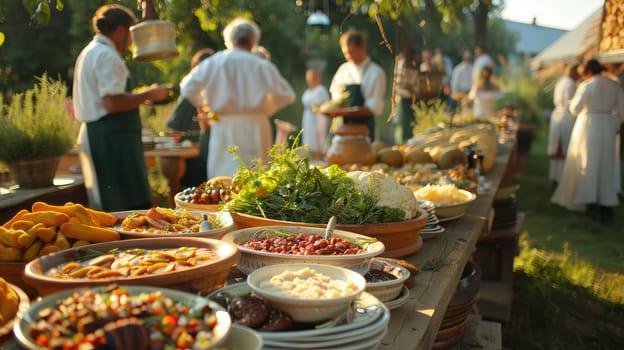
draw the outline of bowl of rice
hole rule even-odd
[[[419,200],[426,200],[432,202],[435,208],[435,215],[442,221],[455,219],[463,216],[469,203],[475,200],[477,195],[469,191],[457,188],[454,184],[440,185],[431,184],[414,191],[414,196]]]

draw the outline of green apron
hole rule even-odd
[[[138,108],[132,110],[107,115],[96,121],[87,123],[87,132],[91,154],[97,176],[97,182],[100,193],[103,211],[119,211],[150,208],[152,204],[151,199],[151,191],[148,181],[141,137],[141,122]]]
[[[349,97],[347,103],[349,107],[354,106],[364,106],[365,100],[361,88],[361,84],[349,84],[345,86],[345,90],[349,91]],[[375,126],[374,115],[369,117],[343,117],[343,124],[364,124],[368,126],[370,140],[373,141],[375,133]]]

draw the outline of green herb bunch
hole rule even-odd
[[[331,216],[336,216],[338,224],[362,224],[382,222],[378,215],[384,214],[375,208],[377,200],[372,194],[365,194],[357,188],[354,182],[345,171],[334,165],[325,168],[311,167],[307,158],[302,156],[305,152],[305,147],[298,146],[299,139],[298,135],[290,148],[287,144],[275,144],[269,152],[271,160],[268,165],[259,160],[254,160],[251,166],[241,165],[234,179],[234,185],[239,187],[240,191],[229,204],[230,210],[239,213],[279,220],[310,223],[326,223]]]
[[[67,87],[63,82],[49,79],[45,73],[35,86],[21,93],[13,94],[7,102],[0,96],[0,150],[0,160],[9,163],[24,160],[30,160],[61,156],[67,153],[74,143],[74,134],[72,130],[72,119],[65,105],[65,100],[67,96]]]

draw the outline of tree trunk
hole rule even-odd
[[[479,0],[478,4],[476,8],[472,13],[474,19],[475,31],[475,45],[486,45],[487,41],[487,28],[488,14],[491,6],[490,1],[484,0]]]

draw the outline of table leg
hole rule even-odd
[[[180,157],[161,157],[161,168],[164,175],[168,179],[170,188],[169,203],[172,208],[175,208],[174,196],[181,191],[181,186],[180,179],[184,176],[186,169],[186,165],[184,159]]]

